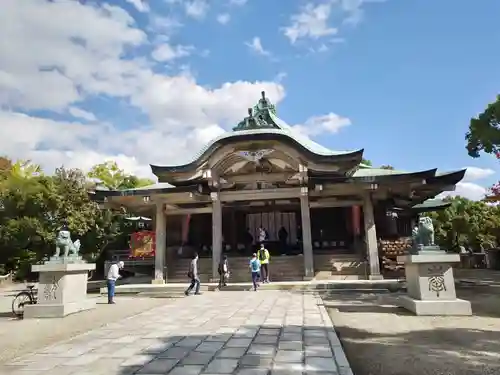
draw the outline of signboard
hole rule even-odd
[[[155,239],[155,231],[142,231],[140,232],[136,232],[131,234],[130,249],[130,257],[136,258],[151,257],[155,255],[156,244]]]

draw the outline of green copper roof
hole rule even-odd
[[[447,202],[443,200],[439,199],[429,199],[421,203],[416,205],[411,208],[416,209],[420,209],[418,210],[426,209],[430,209],[445,208],[451,205],[451,202]]]
[[[358,151],[333,151],[315,142],[292,131],[293,128],[277,117],[276,112],[276,108],[265,95],[262,91],[262,97],[259,101],[253,108],[249,109],[249,115],[236,126],[233,131],[227,132],[217,137],[209,142],[192,158],[186,164],[194,163],[199,158],[216,143],[226,139],[257,135],[270,134],[278,134],[288,137],[297,142],[312,153],[322,156],[334,156],[348,154]]]
[[[449,202],[439,199],[429,199],[419,204],[413,206],[411,209],[412,212],[421,213],[433,211],[443,210],[447,208],[451,205],[451,202]]]

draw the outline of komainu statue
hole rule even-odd
[[[432,219],[428,217],[420,217],[418,225],[413,230],[412,236],[415,246],[422,246],[426,247],[431,246],[435,246],[434,239],[434,229]]]
[[[71,256],[78,256],[79,251],[80,247],[80,241],[78,240],[72,243],[70,232],[66,228],[62,228],[64,229],[60,230],[56,239],[56,249],[55,256],[56,258],[60,256],[62,249],[63,251],[63,256],[67,258],[71,251]]]

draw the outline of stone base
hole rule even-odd
[[[95,308],[95,299],[87,299],[87,290],[88,272],[95,269],[95,264],[90,264],[82,262],[57,262],[53,260],[44,264],[32,266],[32,272],[39,272],[38,301],[36,305],[31,305],[25,306],[24,318],[60,318],[70,314],[90,309]]]
[[[461,299],[449,300],[433,300],[427,301],[417,300],[407,296],[403,296],[398,299],[399,306],[413,312],[418,316],[472,316],[471,302]]]
[[[68,315],[95,308],[96,304],[95,299],[85,299],[80,301],[63,304],[45,304],[27,305],[26,304],[23,319],[39,318],[60,318],[64,317]]]

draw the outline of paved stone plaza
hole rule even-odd
[[[279,375],[291,374],[352,375],[351,371],[329,317],[319,297],[313,295],[278,291],[261,291],[257,292],[217,292],[188,297],[97,329],[18,359],[0,369],[0,374],[21,374],[32,375],[49,373],[53,375],[146,374],[193,375],[204,374]],[[118,303],[115,309],[121,309]]]

